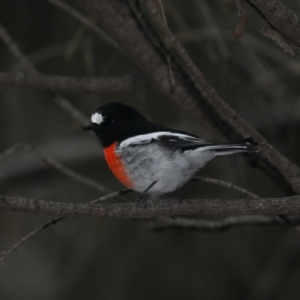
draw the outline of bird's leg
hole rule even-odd
[[[138,203],[139,202],[144,200],[143,198],[146,193],[158,182],[156,181],[153,182],[141,193],[137,199]],[[147,202],[146,200],[144,201],[145,203],[145,209],[147,206]]]
[[[179,202],[179,205],[183,204],[182,203],[182,197],[181,197],[177,195],[175,195],[175,198],[177,198]],[[172,219],[176,219],[177,217],[177,215],[172,215],[171,217]]]

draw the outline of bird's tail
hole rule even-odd
[[[249,139],[242,140],[242,141],[224,144],[217,144],[211,145],[206,147],[210,150],[214,151],[216,156],[221,155],[225,155],[242,152],[256,152],[258,151],[257,146],[258,144],[251,138],[247,138]]]

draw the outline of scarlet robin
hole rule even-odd
[[[237,142],[224,144],[215,144],[209,143],[195,135],[182,131],[175,130],[161,125],[155,124],[149,121],[135,109],[126,105],[119,103],[109,103],[103,105],[94,112],[91,117],[91,124],[83,128],[85,130],[93,130],[102,143],[106,160],[110,168],[118,180],[127,187],[143,194],[147,192],[157,194],[162,194],[174,191],[189,181],[198,170],[202,168],[205,164],[216,156],[232,154],[242,152],[257,152],[257,145],[252,138]]]

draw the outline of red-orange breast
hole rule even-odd
[[[115,149],[117,145],[117,142],[114,143],[108,147],[104,148],[104,155],[109,167],[112,171],[118,180],[122,183],[128,188],[133,188],[133,185],[132,181],[128,175],[126,171],[126,169],[122,161],[120,156],[116,154]]]

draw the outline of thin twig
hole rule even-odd
[[[9,50],[15,58],[19,61],[20,61],[22,67],[25,71],[29,73],[36,74],[38,73],[28,60],[24,54],[23,54],[18,46],[13,40],[8,32],[0,22],[0,37]]]
[[[16,152],[22,150],[28,151],[30,152],[41,161],[73,179],[86,185],[94,188],[101,192],[109,190],[104,186],[71,170],[60,164],[51,158],[34,149],[32,146],[25,144],[16,144],[0,154],[0,160],[14,154]],[[51,226],[64,219],[64,217],[57,217],[50,221],[35,229],[28,234],[24,237],[9,250],[4,252],[0,254],[0,264],[3,264],[3,262],[11,253],[15,251],[23,244],[31,238],[43,230]],[[126,189],[120,191],[114,192],[89,202],[91,204],[96,204],[96,203],[120,196],[130,191]]]
[[[246,13],[243,8],[241,1],[242,0],[235,0],[236,5],[238,9],[238,21],[236,25],[236,26],[231,34],[231,36],[232,36],[237,39],[240,38],[243,34],[245,30],[247,20]]]
[[[143,29],[146,33],[148,38],[150,39],[152,44],[166,57],[168,53],[168,50],[163,47],[161,41],[156,38],[156,34],[147,20],[144,16],[141,10],[139,0],[128,0],[129,5],[135,16],[138,22],[143,28]]]
[[[0,22],[0,37],[4,43],[10,51],[15,58],[20,61],[23,68],[25,70],[29,73],[34,75],[38,74],[38,72],[22,52],[18,46],[13,40],[8,32]],[[53,101],[82,125],[86,125],[89,121],[87,117],[71,104],[67,99],[60,95],[52,91],[48,91],[52,98],[53,96]]]
[[[229,182],[218,179],[205,177],[200,176],[196,176],[191,180],[200,180],[200,181],[216,185],[225,187],[236,191],[250,198],[257,199],[262,199],[262,198],[255,194],[247,190],[246,189]]]
[[[194,1],[201,13],[201,19],[206,22],[206,27],[215,29],[212,33],[212,39],[215,41],[218,48],[220,54],[222,58],[227,59],[229,52],[227,48],[225,41],[224,43],[224,38],[221,33],[219,25],[215,18],[215,17],[209,5],[207,4],[211,1],[203,0],[201,1]]]
[[[64,217],[57,217],[46,223],[41,226],[38,227],[29,233],[20,240],[8,250],[0,253],[0,265],[3,265],[5,260],[22,245],[34,236],[43,230],[51,226],[51,225],[55,225],[58,222],[64,219]]]
[[[284,221],[279,218],[275,216],[232,216],[226,218],[222,220],[215,221],[202,220],[187,218],[178,218],[174,219],[170,218],[159,218],[154,220],[150,220],[147,224],[152,230],[159,231],[169,229],[180,229],[201,231],[210,232],[217,232],[226,230],[234,227],[241,226],[258,226],[256,225],[269,226],[278,225],[282,226],[287,225]]]
[[[262,199],[262,198],[255,194],[247,190],[246,189],[229,182],[218,179],[211,178],[205,177],[200,177],[195,176],[192,180],[200,180],[204,182],[221,186],[234,190],[244,195],[253,199],[258,199],[256,200]],[[278,217],[288,225],[294,227],[295,230],[299,233],[300,233],[300,224],[293,219],[289,216],[283,214],[279,214]]]
[[[167,35],[169,35],[171,42],[178,55],[183,61],[187,70],[191,74],[195,81],[197,86],[205,99],[206,99],[207,103],[212,103],[226,116],[247,133],[254,138],[266,155],[281,172],[285,178],[291,185],[295,193],[300,194],[300,180],[295,175],[293,171],[286,163],[284,159],[279,152],[276,151],[263,137],[260,133],[253,128],[253,126],[244,119],[226,103],[220,97],[210,85],[208,84],[203,75],[194,63],[180,43],[176,36],[165,26],[163,20],[151,0],[146,0],[145,4],[148,9],[150,14],[152,17],[155,24],[159,28]]]
[[[170,78],[171,85],[174,86],[174,81],[172,68],[171,61],[169,53],[166,54],[166,55],[168,66],[168,67]],[[162,0],[158,0],[158,1],[161,11],[162,16],[165,23],[165,26],[168,27],[168,25],[164,9],[162,2]],[[166,36],[166,47],[169,51],[170,42],[169,41],[169,36]]]
[[[65,175],[81,183],[94,188],[100,192],[107,192],[110,190],[109,189],[95,181],[92,180],[62,165],[53,159],[46,155],[35,149],[31,146],[26,144],[16,144],[8,149],[2,153],[0,153],[0,159],[2,159],[9,156],[13,154],[17,151],[23,150],[28,151],[34,155],[37,158],[49,166],[55,169]]]
[[[54,5],[58,8],[71,16],[77,20],[86,27],[94,33],[101,39],[105,41],[117,49],[120,50],[118,44],[108,35],[100,28],[94,24],[88,19],[73,8],[66,4],[66,3],[56,0],[46,0],[50,3]]]
[[[19,73],[18,74],[4,73],[0,73],[0,86],[8,86],[39,89],[46,90],[54,90],[64,92],[89,93],[93,92],[102,93],[113,93],[128,92],[144,90],[150,87],[141,77],[130,75],[119,77],[93,78],[80,78],[61,76],[42,75],[42,74],[31,75]]]
[[[68,114],[75,120],[80,124],[83,126],[90,122],[89,118],[88,118],[75,107],[72,103],[59,93],[53,92],[50,91],[49,93],[52,98],[53,102],[55,103]]]
[[[184,229],[204,231],[211,232],[218,231],[222,231],[230,228],[234,226],[245,225],[290,225],[291,219],[287,217],[287,221],[282,218],[265,216],[232,216],[219,221],[195,220],[196,219],[180,218],[173,219],[167,218],[159,218],[155,220],[149,222],[150,228],[154,230],[175,229]],[[234,190],[250,198],[257,199],[261,199],[259,196],[251,192],[232,183],[218,179],[211,178],[205,177],[197,176],[193,177],[192,181],[199,181],[224,187],[230,189]]]
[[[20,150],[24,150],[26,147],[26,145],[21,143],[20,144],[16,144],[9,148],[4,151],[5,152],[0,153],[0,159],[3,159],[11,155]]]
[[[288,53],[292,56],[299,56],[300,54],[300,47],[296,46],[295,44],[291,44],[291,42],[287,39],[278,31],[273,29],[269,26],[266,26],[261,29],[261,33],[265,36],[273,40],[277,45],[281,47],[284,52]]]
[[[147,74],[154,85],[155,89],[170,99],[173,103],[193,116],[198,124],[202,123],[204,114],[211,123],[219,132],[231,139],[251,136],[260,143],[261,149],[257,156],[250,159],[248,161],[265,172],[276,184],[280,184],[283,189],[291,194],[300,191],[300,183],[294,173],[299,173],[299,168],[292,166],[288,160],[272,148],[251,126],[234,111],[222,100],[212,87],[208,85],[204,77],[199,76],[203,83],[200,85],[191,74],[190,67],[183,60],[180,53],[173,47],[175,59],[172,60],[176,68],[176,74],[174,71],[175,89],[170,84],[167,64],[162,58],[161,53],[166,52],[158,34],[154,29],[161,27],[155,22],[153,22],[153,18],[146,19],[147,13],[135,14],[138,18],[132,18],[132,10],[128,8],[125,1],[111,0],[80,0],[80,2],[90,13],[94,15],[101,26],[105,31],[110,33],[123,50],[125,55],[132,60],[139,69]],[[138,1],[129,0],[131,4],[139,5]],[[146,7],[149,0],[146,0],[142,2]],[[143,24],[147,24],[147,29],[145,32]],[[145,35],[151,33],[150,39]],[[158,13],[160,21],[162,19],[160,13]],[[164,27],[163,20],[160,24]],[[151,19],[152,26],[149,25]],[[159,29],[163,34],[163,30]],[[217,103],[220,99],[221,103]],[[155,40],[153,43],[153,36]]]
[[[0,265],[3,265],[5,260],[15,251],[22,245],[40,232],[49,227],[56,224],[57,223],[66,218],[64,217],[57,217],[39,227],[38,227],[29,233],[25,236],[8,250],[1,253],[0,254]],[[131,191],[127,189],[122,189],[124,190],[117,191],[101,197],[90,202],[88,203],[91,204],[96,204],[102,201],[105,201],[112,198],[126,194],[127,193]]]
[[[274,32],[268,36],[277,42],[279,39],[288,41],[289,48],[293,48],[293,50],[287,52],[291,53],[289,54],[300,56],[300,22],[296,15],[285,5],[281,1],[277,0],[245,0],[265,19],[274,31],[279,31],[277,36]],[[282,46],[279,42],[278,45]]]

